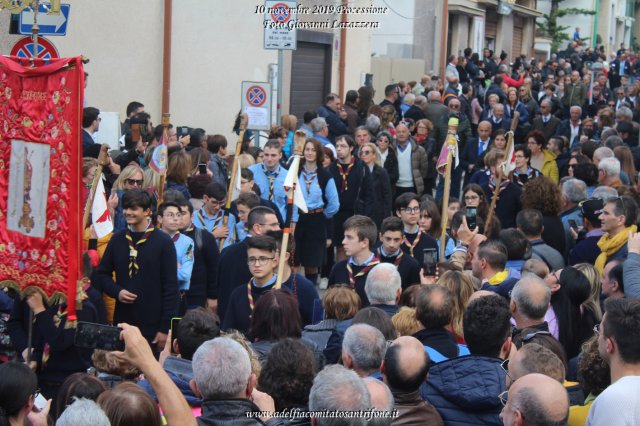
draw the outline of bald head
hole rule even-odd
[[[478,124],[478,136],[481,140],[485,141],[489,139],[491,135],[492,130],[492,126],[490,122],[486,121],[483,121]]]
[[[385,381],[393,392],[412,392],[417,390],[426,378],[429,366],[429,360],[423,345],[420,341],[413,337],[409,336],[402,336],[393,341],[386,352],[382,367],[382,371]]]
[[[504,424],[525,424],[529,422],[533,424],[565,424],[569,414],[569,402],[567,392],[563,386],[555,380],[542,374],[528,374],[515,381],[509,391],[509,398],[501,414]],[[520,418],[520,422],[511,420],[516,419]]]
[[[365,377],[363,380],[369,392],[373,408],[378,411],[383,411],[392,412],[394,405],[394,399],[388,387],[384,382],[372,377]]]
[[[428,91],[427,98],[428,96],[428,101],[440,101],[441,99],[441,95],[439,91],[433,90],[429,92]]]
[[[501,297],[494,292],[486,290],[477,290],[479,291],[474,292],[469,299],[468,304],[468,305],[472,303],[474,301],[483,297]]]

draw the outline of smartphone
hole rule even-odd
[[[573,230],[577,232],[578,232],[578,226],[575,220],[569,218],[568,223]]]
[[[171,344],[170,352],[175,355],[174,347],[174,343],[177,339],[177,329],[180,321],[183,318],[175,317],[171,319],[171,321],[170,326],[172,339]]]
[[[436,271],[438,260],[438,254],[436,248],[424,248],[423,251],[423,274],[426,276],[436,276]]]
[[[79,321],[76,329],[75,340],[74,342],[76,346],[91,349],[101,349],[109,351],[124,351],[124,342],[120,338],[120,334],[122,329],[118,327]]]
[[[199,163],[198,166],[199,174],[205,174],[207,173],[206,168],[207,165],[204,163]]]
[[[38,392],[35,396],[34,401],[34,406],[40,411],[41,411],[45,408],[47,404],[47,400],[42,394]]]
[[[466,212],[465,214],[468,228],[471,230],[475,229],[477,225],[476,221],[477,213],[477,207],[466,207]]]

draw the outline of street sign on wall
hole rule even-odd
[[[295,25],[298,17],[294,13],[297,7],[297,1],[291,1],[269,0],[265,2],[264,33],[264,49],[271,49],[295,50],[297,41]]]
[[[46,60],[59,57],[58,51],[50,41],[42,37],[38,37],[38,42],[37,51],[34,43],[31,37],[23,37],[15,44],[11,50],[10,55],[28,59],[34,56],[40,59]]]
[[[241,98],[242,111],[248,115],[248,124],[247,128],[254,130],[263,130],[267,131],[271,129],[271,84],[264,82],[258,82],[242,81],[242,100]]]
[[[40,3],[38,8],[37,21],[39,29],[39,35],[54,36],[65,36],[66,34],[70,10],[70,4],[61,4],[60,14],[48,14],[51,5]],[[32,34],[32,30],[35,18],[34,10],[26,9],[20,13],[18,30],[20,34]]]

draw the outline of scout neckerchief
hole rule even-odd
[[[147,228],[141,238],[134,244],[133,241],[131,227],[126,227],[126,238],[128,242],[129,252],[129,276],[131,277],[139,272],[139,266],[137,260],[138,253],[140,246],[146,242],[150,235],[155,229],[150,220],[148,220]]]
[[[223,217],[222,210],[218,211],[215,216],[214,215],[211,219],[215,221],[212,228],[209,232],[207,225],[204,218],[208,219],[208,216],[206,216],[206,212],[203,207],[202,209],[198,210],[197,212],[197,216],[202,223],[204,228],[207,229],[208,232],[213,233],[214,230],[222,223]]]
[[[349,285],[355,289],[356,279],[363,276],[369,272],[373,267],[380,263],[379,259],[373,253],[368,260],[362,265],[356,265],[359,266],[364,266],[364,268],[354,276],[352,270],[351,263],[356,263],[351,256],[348,261],[346,266],[348,274]]]
[[[350,173],[355,163],[355,156],[352,156],[352,158],[349,164],[346,169],[346,172],[344,169],[344,165],[342,164],[338,161],[336,164],[340,175],[342,179],[341,192],[343,192],[347,190],[348,189],[348,185],[347,180]]]
[[[503,191],[507,187],[510,182],[509,180],[505,178],[501,183],[500,187],[500,191]],[[491,190],[491,191],[495,191],[496,185],[495,180],[494,182],[493,178],[490,178],[489,181],[489,186]]]
[[[393,263],[396,268],[399,267],[402,257],[404,253],[400,248],[396,251],[399,252],[396,257]],[[385,251],[384,253],[383,249],[382,246],[378,248],[378,253],[380,257],[386,257],[390,258],[394,256],[392,255],[387,256]]]
[[[263,163],[262,167],[265,174],[269,182],[269,200],[273,202],[274,190],[274,183],[277,178],[279,174],[279,165],[277,170],[273,171],[268,170],[265,164]]]
[[[192,222],[191,222],[187,228],[185,230],[181,231],[185,235],[194,231],[194,226]],[[204,223],[203,224],[204,226]]]
[[[422,232],[422,228],[418,227],[418,231],[413,243],[409,242],[406,236],[406,232],[403,234],[405,234],[403,244],[407,246],[408,247],[410,251],[410,255],[413,257],[414,248],[416,247],[420,240]]]
[[[180,232],[176,232],[175,234],[171,236],[173,242],[176,243],[180,237]]]
[[[258,288],[263,288],[274,284],[275,283],[277,276],[273,273],[271,278],[265,285],[261,287],[257,285],[254,278],[251,278],[247,285],[247,295],[249,303],[250,311],[250,319],[251,317],[255,306],[254,299],[252,293],[252,285]]]
[[[317,177],[318,171],[317,167],[316,166],[313,170],[309,171],[308,172],[306,168],[303,168],[303,178],[306,185],[307,196],[308,194],[309,196],[310,192],[311,185],[316,177]]]

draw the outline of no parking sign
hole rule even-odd
[[[271,129],[271,84],[264,82],[258,82],[242,81],[242,96],[241,101],[242,111],[248,114],[248,124],[247,128],[254,130],[263,130],[267,131]]]

